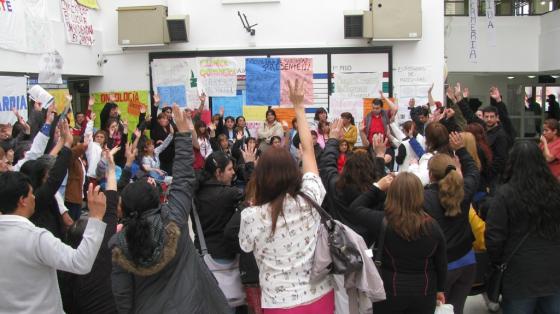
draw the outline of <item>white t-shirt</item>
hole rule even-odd
[[[271,219],[268,204],[246,208],[241,214],[241,222],[239,234],[240,247],[246,252],[253,252],[255,256],[260,272],[260,284],[262,292],[262,308],[288,308],[307,303],[321,297],[333,289],[330,276],[315,284],[310,284],[310,275],[317,238],[317,233],[320,222],[320,215],[300,196],[295,199],[287,195],[284,201],[283,216],[279,216],[276,226],[275,234],[271,236]],[[307,172],[303,177],[301,191],[321,205],[326,193],[319,175]]]

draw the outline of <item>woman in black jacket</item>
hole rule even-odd
[[[429,160],[428,168],[431,183],[426,187],[424,206],[428,214],[438,222],[445,236],[447,247],[448,272],[445,290],[447,302],[453,305],[455,313],[462,314],[465,301],[470,291],[476,275],[476,264],[475,255],[472,246],[474,239],[469,222],[469,211],[474,194],[478,189],[480,174],[473,159],[466,150],[460,134],[454,132],[449,135],[451,147],[460,161],[461,167],[456,166],[455,160],[446,154],[437,154]]]
[[[117,310],[111,288],[111,272],[112,268],[111,255],[111,251],[108,245],[109,239],[115,234],[117,225],[117,208],[119,197],[117,190],[117,181],[115,171],[115,164],[113,156],[107,153],[104,157],[108,162],[106,173],[107,182],[105,191],[106,201],[106,210],[103,220],[107,225],[101,246],[90,273],[85,275],[78,275],[64,272],[62,276],[64,283],[61,293],[65,312],[69,313],[98,314],[110,314],[117,313]],[[87,217],[82,217],[73,224],[66,234],[66,243],[76,249],[81,242],[82,238],[87,222]]]
[[[337,167],[337,162],[339,155],[339,143],[338,139],[342,122],[339,120],[334,122],[329,135],[329,139],[319,160],[320,176],[327,193],[323,202],[324,208],[335,218],[351,228],[363,237],[369,246],[372,242],[372,236],[369,232],[369,226],[358,219],[355,219],[354,213],[349,208],[350,204],[360,195],[368,190],[372,184],[385,175],[384,164],[385,144],[381,141],[374,146],[377,157],[372,158],[367,150],[358,150],[348,157],[348,159],[340,174]],[[384,198],[379,201],[379,205],[383,204]]]
[[[517,313],[560,313],[560,251],[560,185],[550,171],[541,152],[535,143],[529,140],[516,142],[510,153],[504,174],[504,184],[498,188],[488,213],[485,236],[487,251],[492,262],[500,265],[511,255],[513,250],[527,234],[528,236],[508,264],[503,280],[502,293],[504,314]]]
[[[373,313],[421,313],[431,314],[435,312],[436,300],[445,304],[444,292],[447,269],[446,244],[441,230],[436,221],[423,210],[424,198],[421,181],[412,173],[402,172],[393,180],[391,175],[384,177],[351,204],[351,209],[362,222],[369,226],[376,242],[381,238],[382,225],[386,223],[384,244],[382,250],[380,274],[383,279],[387,300],[373,304]],[[388,189],[385,204],[385,211],[370,209],[379,202],[382,191]]]

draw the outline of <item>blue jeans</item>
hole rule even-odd
[[[503,314],[554,314],[560,313],[560,294],[541,297],[517,298],[504,298],[502,304]]]

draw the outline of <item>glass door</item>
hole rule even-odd
[[[509,98],[514,100],[511,106],[508,106],[511,111],[510,115],[513,123],[518,133],[518,138],[538,138],[542,133],[542,127],[544,120],[552,117],[559,118],[553,109],[560,96],[560,84],[535,84],[537,85],[509,86],[508,93]]]

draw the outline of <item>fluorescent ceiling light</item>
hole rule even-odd
[[[528,78],[532,79],[536,77],[535,75],[528,75]]]
[[[560,75],[551,75],[551,77],[555,78],[555,79],[560,77]]]
[[[509,76],[506,78],[511,79],[509,80],[516,78],[513,76]]]

